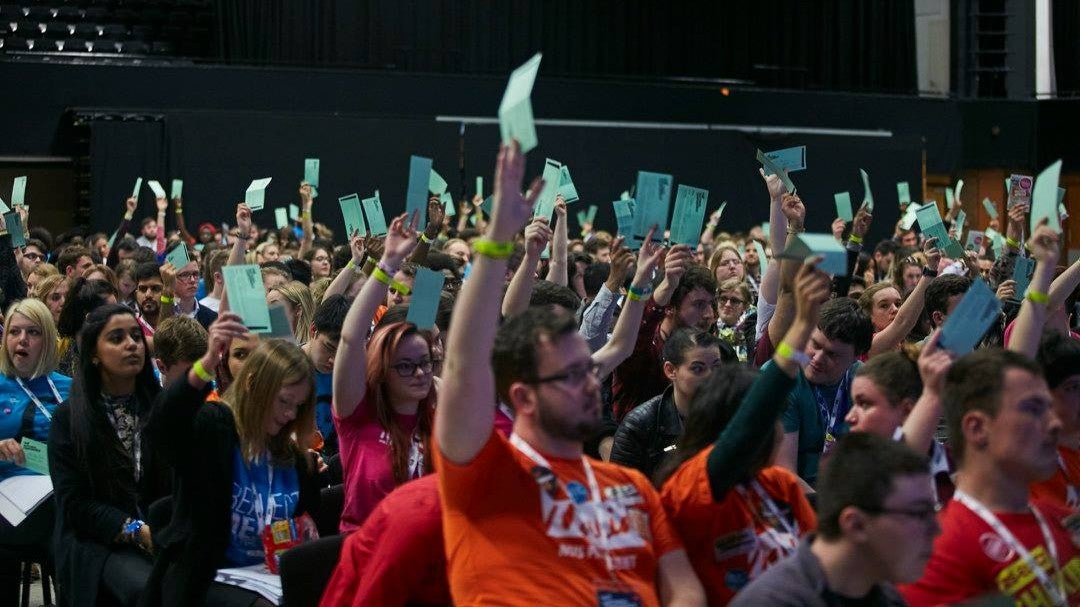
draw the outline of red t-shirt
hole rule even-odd
[[[663,485],[661,499],[671,521],[682,538],[695,571],[705,587],[709,605],[727,605],[736,593],[787,554],[792,554],[802,536],[816,529],[816,517],[794,474],[777,466],[766,468],[756,475],[755,480],[769,497],[787,524],[780,522],[752,487],[741,487],[730,490],[720,503],[713,500],[705,463],[713,447],[709,446],[681,465]]]
[[[1030,485],[1031,496],[1050,501],[1074,511],[1080,510],[1080,451],[1063,446],[1058,446],[1059,466],[1054,475],[1048,480]]]
[[[935,541],[932,555],[920,581],[899,588],[910,607],[952,605],[993,593],[1005,595],[1022,605],[1053,605],[1050,597],[1022,558],[976,514],[956,500],[951,500],[939,517],[943,533]],[[1080,604],[1080,550],[1076,547],[1080,537],[1079,519],[1070,511],[1047,501],[1033,498],[1032,503],[1046,520],[1055,543],[1070,605]],[[1035,516],[1030,513],[995,513],[1002,523],[1032,555],[1053,580],[1056,571],[1051,564],[1050,555]]]
[[[320,602],[321,607],[365,606],[449,605],[451,601],[446,575],[446,560],[443,548],[441,510],[438,494],[438,483],[434,474],[400,485],[382,500],[360,528],[345,540],[338,564]]]
[[[345,502],[340,524],[340,532],[347,533],[356,530],[380,501],[397,486],[393,476],[390,449],[391,438],[389,431],[383,429],[375,417],[375,413],[365,397],[348,418],[333,417],[339,441],[339,450],[344,476]],[[423,475],[424,465],[423,443],[415,433],[418,415],[395,414],[396,420],[406,433],[414,435],[408,461],[409,479]]]
[[[606,565],[604,547],[593,531],[596,519],[589,499],[577,506],[565,490],[572,486],[589,487],[582,460],[545,456],[558,483],[550,479],[552,475],[509,443],[499,432],[493,431],[487,443],[470,463],[461,467],[445,459],[436,445],[434,452],[443,509],[443,522],[451,591],[456,606],[491,605],[533,607],[541,605],[598,605],[601,594],[617,600],[623,592],[635,593],[645,607],[659,607],[655,581],[660,557],[682,547],[665,514],[656,492],[638,471],[589,458],[602,497],[607,542],[617,582],[613,583]]]

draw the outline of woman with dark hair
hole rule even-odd
[[[793,553],[801,535],[817,527],[814,515],[794,473],[771,464],[780,434],[778,418],[785,407],[811,332],[815,328],[820,304],[829,298],[831,286],[828,276],[808,264],[799,269],[795,287],[796,319],[777,348],[771,364],[765,365],[758,376],[739,364],[722,367],[699,389],[693,401],[683,437],[679,440],[674,454],[655,476],[666,512],[683,539],[694,569],[705,587],[710,605],[726,605],[736,592],[778,560]]]
[[[89,280],[80,277],[73,284],[62,307],[57,324],[57,330],[61,340],[60,345],[61,356],[57,368],[60,373],[73,377],[80,357],[76,338],[88,314],[95,309],[103,305],[117,303],[117,289],[110,283],[103,280]]]
[[[342,328],[340,345],[334,362],[332,412],[339,439],[339,451],[345,473],[345,504],[341,522],[341,532],[352,531],[360,526],[379,501],[397,486],[432,470],[428,447],[431,435],[436,394],[433,372],[432,338],[430,332],[417,330],[415,325],[405,322],[390,323],[377,329],[368,340],[368,333],[376,310],[385,300],[391,279],[417,243],[416,218],[408,225],[404,214],[393,220],[385,240],[382,258],[350,307]]]
[[[54,545],[60,605],[93,606],[101,599],[107,604],[134,605],[151,571],[152,530],[142,521],[150,504],[171,491],[171,471],[155,454],[144,434],[151,407],[160,390],[152,368],[146,341],[132,311],[116,303],[94,309],[86,318],[79,335],[79,360],[69,399],[56,409],[49,438],[48,455],[58,514]]]
[[[669,454],[683,432],[690,405],[698,389],[722,363],[719,339],[701,330],[688,327],[675,330],[665,342],[663,349],[663,373],[672,382],[661,394],[632,409],[623,419],[615,434],[610,459],[614,463],[634,468],[651,477],[665,456]]]

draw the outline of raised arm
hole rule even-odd
[[[0,214],[0,233],[4,234],[0,239],[0,288],[2,288],[2,298],[7,305],[27,296],[27,288],[15,254],[17,250],[11,246],[11,237],[7,232],[7,228],[4,217]]]
[[[113,247],[110,247],[106,263],[110,267],[115,268],[119,261],[118,252],[116,245],[118,240],[122,239],[128,233],[135,210],[137,206],[137,201],[134,197],[130,197],[125,200],[125,212],[116,232],[116,238],[113,243]]]
[[[513,276],[502,301],[501,314],[505,319],[521,313],[527,309],[530,301],[532,289],[536,281],[536,270],[542,251],[552,239],[552,231],[544,217],[535,217],[531,223],[525,228],[525,254]]]
[[[650,231],[638,254],[636,272],[622,311],[614,329],[611,340],[592,355],[593,361],[599,365],[598,376],[602,379],[612,372],[619,364],[633,353],[653,275],[659,261],[664,254],[664,249],[658,243],[651,240],[656,229],[655,225]],[[692,260],[692,255],[687,245],[677,245],[668,253],[667,268],[668,273],[677,272],[681,275]]]
[[[1060,252],[1059,236],[1047,226],[1045,218],[1037,227],[1028,244],[1036,261],[1036,266],[1025,295],[1007,348],[1034,358],[1038,349],[1043,329],[1047,319],[1049,298],[1047,294]]]
[[[431,246],[431,242],[439,236],[445,217],[445,209],[440,199],[434,196],[429,198],[427,206],[427,220],[425,229],[421,236],[417,245],[410,257],[409,261],[420,265],[424,265]]]
[[[556,198],[555,214],[556,222],[551,243],[551,261],[546,280],[562,286],[568,286],[568,233],[566,205],[560,194]]]
[[[197,243],[197,239],[187,230],[186,223],[184,218],[182,205],[183,201],[181,197],[175,197],[173,200],[175,211],[177,226],[182,239],[188,244],[193,246]]]
[[[700,243],[707,246],[712,245],[715,239],[715,231],[721,218],[721,213],[719,208],[710,214],[709,218],[704,227],[700,236]]]
[[[918,360],[918,367],[923,386],[922,393],[903,424],[903,434],[905,443],[918,453],[926,453],[929,449],[942,414],[941,393],[946,374],[951,366],[953,358],[949,352],[937,346],[941,329],[937,329],[923,347]]]
[[[298,257],[302,258],[312,248],[314,237],[313,223],[311,214],[313,204],[312,189],[310,184],[306,181],[301,183],[299,190],[299,194],[301,202],[301,226],[302,230],[301,241],[298,253]],[[243,233],[245,237],[247,233]]]
[[[759,170],[768,190],[770,198],[770,229],[768,235],[774,258],[780,253],[777,249],[785,241],[788,224],[787,219],[782,210],[783,195],[786,191],[783,183],[778,175],[764,176],[764,170]],[[780,278],[778,270],[779,262],[775,258],[762,269],[761,276],[760,293],[765,302],[771,305],[775,305],[779,294]],[[765,263],[766,259],[758,262]]]
[[[238,236],[234,242],[228,259],[226,265],[244,265],[246,253],[246,235],[250,230],[252,213],[249,207],[244,203],[237,204],[236,219],[236,227],[238,232]]]
[[[382,259],[373,271],[371,280],[367,280],[350,306],[342,327],[340,344],[334,362],[332,410],[337,418],[346,418],[352,415],[366,394],[366,351],[368,335],[375,312],[386,299],[387,290],[394,275],[416,245],[418,237],[416,229],[419,219],[415,212],[410,222],[406,223],[407,215],[403,214],[392,221],[384,243]]]
[[[155,204],[157,211],[157,218],[156,216],[157,228],[155,246],[156,253],[159,257],[165,253],[166,246],[165,229],[165,225],[168,203],[167,198],[161,197],[155,199]]]
[[[611,320],[617,305],[617,298],[628,274],[634,265],[634,257],[632,252],[622,246],[623,238],[617,236],[611,245],[611,258],[608,277],[595,297],[585,309],[579,329],[579,333],[587,341],[592,352],[598,351],[607,341]]]
[[[767,329],[770,341],[775,347],[790,327],[795,315],[796,307],[793,296],[793,289],[795,275],[802,264],[799,260],[783,259],[780,265],[780,289],[775,311]],[[787,238],[781,251],[786,249],[803,230],[806,210],[799,196],[783,193],[782,210],[788,222]],[[774,256],[779,253],[774,248]]]
[[[323,300],[333,295],[340,294],[345,294],[348,290],[354,278],[357,277],[362,270],[366,256],[364,245],[366,239],[358,234],[354,234],[350,240],[350,249],[352,256],[349,264],[344,268],[339,271],[337,275],[332,281],[324,293]],[[317,306],[319,302],[315,302]]]
[[[163,285],[159,308],[158,325],[166,319],[175,315],[175,288],[177,269],[171,262],[167,262],[159,267],[159,272]],[[182,242],[179,246],[185,246]]]
[[[542,184],[541,178],[534,179],[525,196],[520,195],[525,166],[525,158],[516,142],[500,147],[496,166],[493,215],[482,242],[487,252],[480,250],[469,279],[465,282],[456,305],[456,313],[447,338],[444,378],[434,429],[437,446],[448,460],[459,465],[472,461],[489,438],[493,428],[495,405],[495,388],[491,360],[500,307],[498,298],[491,295],[500,291],[507,267],[505,251],[512,246],[514,237],[531,215],[534,203]]]
[[[874,335],[868,357],[895,350],[900,343],[905,339],[915,325],[922,313],[924,307],[926,291],[933,278],[924,273],[915,287],[902,304],[893,320],[886,328]],[[930,238],[924,244],[924,252],[927,258],[927,268],[936,272],[942,253],[936,246],[936,238]]]
[[[1071,265],[1054,280],[1049,289],[1049,300],[1048,309],[1053,310],[1065,304],[1068,297],[1076,288],[1080,283],[1080,259]]]

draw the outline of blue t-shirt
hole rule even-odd
[[[324,440],[323,456],[328,457],[338,452],[336,432],[333,420],[332,411],[333,374],[315,372],[316,392],[316,425]]]
[[[271,521],[288,519],[294,516],[299,497],[299,481],[295,466],[273,466],[272,485],[268,459],[264,458],[255,463],[247,464],[238,447],[234,450],[230,540],[226,552],[226,558],[230,566],[239,567],[254,565],[264,561],[262,530],[267,525],[266,510],[269,501],[271,508]]]
[[[0,440],[25,437],[47,443],[51,421],[51,417],[59,403],[68,398],[72,380],[68,377],[54,372],[46,376],[42,376],[23,382],[28,390],[35,395],[48,412],[48,417],[36,406],[21,387],[15,378],[0,375]],[[0,462],[0,479],[23,474],[33,474],[35,472],[9,462]],[[50,379],[61,397],[59,402],[49,385]]]

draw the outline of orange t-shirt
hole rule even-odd
[[[713,500],[705,463],[713,447],[709,446],[682,464],[664,484],[661,490],[661,499],[671,521],[684,540],[689,558],[706,591],[709,605],[724,605],[731,601],[737,592],[784,556],[784,549],[791,553],[803,535],[816,529],[816,517],[794,474],[777,466],[765,468],[754,479],[769,497],[794,534],[778,521],[752,485],[732,488],[719,504]]]
[[[1058,445],[1059,462],[1058,469],[1050,479],[1037,483],[1033,483],[1030,487],[1032,497],[1044,499],[1073,510],[1080,510],[1080,451]]]
[[[660,556],[682,547],[663,510],[658,494],[638,471],[589,458],[600,492],[607,521],[606,530],[615,581],[607,569],[603,543],[597,533],[587,477],[580,459],[562,459],[545,455],[558,482],[552,480],[546,470],[509,443],[508,439],[495,431],[472,462],[462,467],[446,460],[437,445],[434,449],[443,511],[443,527],[451,592],[456,606],[485,605],[535,607],[539,605],[598,605],[602,595],[610,601],[635,592],[644,606],[659,607],[655,580]],[[566,492],[567,486],[585,493],[582,505],[576,505]]]

